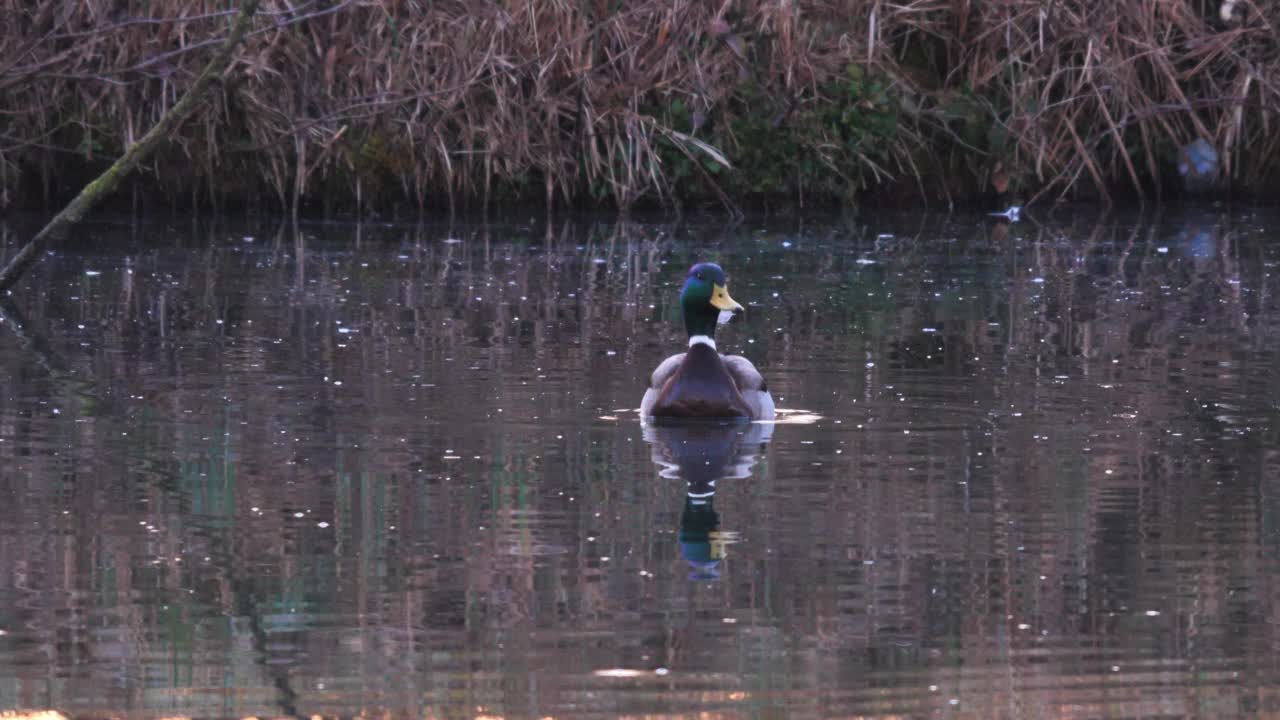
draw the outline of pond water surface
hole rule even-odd
[[[1280,216],[1226,210],[1144,220],[1062,218],[1000,226],[981,216],[758,226],[598,224],[403,227],[194,221],[90,224],[33,270],[3,306],[0,340],[0,709],[52,709],[69,716],[648,717],[1230,718],[1280,714]],[[721,262],[746,313],[719,331],[720,347],[755,360],[785,413],[780,424],[643,429],[635,413],[650,369],[684,344],[675,298],[686,267],[701,259]],[[12,255],[22,232],[6,227],[0,255]]]

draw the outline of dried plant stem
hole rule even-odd
[[[558,208],[607,204],[620,210],[648,200],[669,205],[844,202],[873,196],[931,200],[989,200],[997,166],[1002,189],[1023,198],[1072,193],[1119,199],[1175,189],[1177,150],[1201,138],[1221,153],[1221,186],[1267,197],[1280,178],[1280,157],[1260,150],[1280,145],[1280,0],[1241,2],[1227,21],[1209,0],[1087,2],[916,0],[722,0],[715,2],[512,0],[501,2],[362,0],[268,0],[238,54],[236,81],[213,93],[150,162],[164,181],[146,200],[208,195],[210,204],[263,201],[283,211],[320,207],[380,212],[453,210],[537,202]],[[115,157],[192,86],[208,48],[224,41],[226,2],[84,0],[65,4],[0,0],[0,71],[0,207],[39,204],[42,178],[96,174],[101,157]],[[141,172],[129,182],[151,183]]]
[[[114,191],[124,177],[148,159],[155,149],[169,138],[178,125],[191,111],[204,93],[227,68],[237,47],[250,26],[260,0],[244,0],[230,32],[188,92],[160,118],[152,128],[96,179],[90,183],[22,248],[0,273],[0,293],[10,289],[49,245],[64,239],[69,231],[95,205]]]

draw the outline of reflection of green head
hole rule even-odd
[[[715,263],[701,263],[691,267],[681,292],[680,299],[686,330],[689,336],[702,335],[713,338],[720,311],[741,311],[742,307],[729,296],[727,289],[727,278],[723,270]]]
[[[687,497],[681,519],[678,539],[682,556],[692,569],[691,579],[712,580],[719,578],[719,564],[723,557],[723,546],[713,541],[713,537],[719,526],[719,517],[712,504],[712,498],[697,498]]]

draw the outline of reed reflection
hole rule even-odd
[[[717,482],[721,480],[747,480],[772,436],[774,425],[770,423],[730,423],[691,422],[678,424],[644,425],[643,438],[651,445],[652,459],[659,469],[659,477],[671,480],[682,480],[687,484],[678,536],[681,557],[690,565],[690,580],[717,580],[720,576],[721,565],[728,555],[728,546],[738,541],[739,533],[721,528],[721,518],[714,505]]]
[[[53,707],[69,716],[352,716],[380,709],[395,717],[699,714],[1021,717],[1058,715],[1252,717],[1274,705],[1280,622],[1280,437],[1276,369],[1280,367],[1280,218],[1205,214],[1135,222],[1043,217],[1009,226],[925,221],[754,232],[606,225],[543,228],[211,227],[173,237],[168,227],[106,229],[50,259],[27,294],[0,308],[0,486],[8,512],[0,536],[0,655],[0,709]],[[627,418],[654,365],[682,342],[676,280],[681,269],[704,256],[724,257],[749,304],[724,343],[767,370],[781,425],[646,427],[644,445]],[[595,675],[616,667],[642,676]]]

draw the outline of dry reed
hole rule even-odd
[[[315,0],[302,3],[264,2],[256,28],[221,91],[175,135],[172,150],[153,164],[153,183],[177,199],[216,206],[268,194],[280,208],[329,201],[369,209],[481,206],[521,199],[555,204],[720,201],[730,205],[752,196],[831,200],[907,188],[926,198],[968,199],[994,189],[1032,196],[1076,192],[1108,198],[1127,187],[1146,198],[1167,193],[1180,146],[1201,137],[1219,149],[1229,187],[1260,193],[1280,170],[1274,113],[1280,105],[1280,1],[1124,0],[1120,2],[807,0],[506,0],[499,2],[396,0]],[[91,0],[64,4],[0,0],[0,182],[0,205],[24,205],[60,191],[58,180],[72,168],[98,168],[136,139],[190,86],[235,9],[226,2]]]

